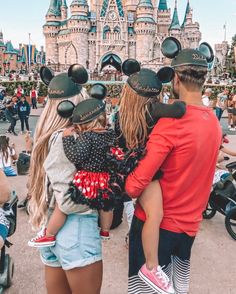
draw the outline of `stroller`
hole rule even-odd
[[[10,247],[12,244],[7,240],[6,239],[5,244],[1,250],[0,267],[0,293],[3,293],[4,289],[8,288],[11,286],[13,277],[14,269],[14,264],[12,258],[8,255],[10,254],[6,254],[6,247]],[[17,204],[18,198],[15,192],[13,192],[11,196],[11,198],[9,202],[5,203],[3,209],[9,212],[10,212],[8,216],[7,217],[10,223],[9,234],[8,232],[8,237],[12,236],[15,232],[16,228],[17,208]]]
[[[210,195],[209,201],[206,209],[203,214],[203,219],[210,219],[214,217],[217,211],[225,216],[225,225],[226,229],[232,238],[236,241],[236,189],[235,185],[236,175],[236,162],[232,162],[225,166],[229,172],[222,175],[220,181],[213,185],[213,189]]]

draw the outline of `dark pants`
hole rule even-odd
[[[219,121],[220,121],[221,117],[222,117],[223,111],[221,108],[217,107],[216,108],[216,115]]]
[[[185,294],[188,293],[189,287],[190,263],[191,249],[195,238],[191,237],[184,233],[176,233],[161,229],[160,230],[159,249],[158,253],[159,263],[170,279],[174,286],[176,293],[181,293]],[[137,276],[140,269],[145,262],[145,260],[142,243],[142,231],[144,222],[140,221],[137,217],[134,216],[130,232],[129,245],[129,294],[149,293],[147,287]],[[139,290],[141,292],[137,292],[137,287]],[[150,294],[154,292],[151,291]]]
[[[9,132],[15,132],[16,120],[8,110],[5,111],[6,118],[10,123],[10,125],[8,129]]]
[[[37,109],[37,99],[36,98],[32,98],[32,107],[33,109]]]
[[[20,116],[21,126],[21,130],[23,133],[24,129],[24,123],[25,125],[27,130],[29,131],[29,127],[28,118],[27,116],[22,116],[24,117]]]

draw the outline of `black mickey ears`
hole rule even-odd
[[[71,101],[68,100],[60,102],[57,108],[57,112],[60,117],[61,115],[61,117],[66,119],[71,118],[74,110],[75,106]]]
[[[107,93],[107,89],[105,85],[99,83],[95,83],[97,84],[94,84],[90,90],[90,96],[93,98],[100,100],[102,100],[106,97]]]
[[[122,71],[125,75],[129,76],[140,71],[141,69],[140,64],[137,60],[133,59],[128,59],[124,61],[122,65]]]
[[[40,69],[40,77],[44,84],[48,86],[50,82],[53,78],[54,76],[54,72],[49,68],[45,66],[42,66]]]
[[[175,38],[173,37],[167,37],[163,42],[161,46],[161,51],[164,56],[171,59],[175,58],[182,49],[181,43]]]
[[[198,49],[198,51],[200,51],[205,57],[206,55],[206,59],[208,63],[211,63],[214,59],[214,53],[212,47],[206,42],[202,42],[204,43],[201,43]]]
[[[164,66],[166,67],[162,67],[157,73],[157,76],[159,80],[163,83],[168,83],[174,78],[175,72],[173,68],[168,66]]]
[[[81,84],[85,84],[88,80],[88,75],[87,71],[82,65],[78,64],[74,64],[70,66],[68,70],[68,76],[72,79],[74,83]]]

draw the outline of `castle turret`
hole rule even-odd
[[[171,12],[170,8],[168,8],[166,0],[160,0],[159,3],[157,11],[157,33],[163,37],[169,34],[169,29],[171,22]]]
[[[71,34],[71,44],[74,48],[75,53],[77,62],[85,66],[88,61],[88,38],[90,27],[90,22],[88,17],[89,13],[89,7],[87,1],[88,0],[73,0],[70,6],[71,14],[71,16],[68,22],[68,29],[70,30]]]
[[[178,37],[179,36],[181,32],[181,28],[178,15],[177,6],[177,0],[175,0],[175,6],[173,15],[171,24],[169,30],[171,35],[175,35],[175,37]]]
[[[65,21],[67,19],[68,15],[68,7],[66,1],[67,0],[62,0],[61,7],[60,5],[61,13],[61,17],[62,21]]]
[[[5,48],[5,44],[4,43],[2,29],[0,32],[0,51],[1,49],[1,48]]]
[[[184,19],[181,27],[182,29],[182,43],[184,47],[197,48],[201,39],[201,35],[199,25],[197,22],[193,22],[193,12],[190,6],[189,0],[188,0],[185,13]]]
[[[46,58],[48,63],[52,64],[51,65],[59,63],[57,38],[61,23],[61,11],[59,7],[58,1],[61,1],[59,0],[51,0],[49,8],[46,15],[46,22],[44,26],[43,25],[43,30],[45,38],[45,43],[47,50],[47,54]]]
[[[136,56],[137,60],[142,60],[144,64],[145,63],[149,61],[152,57],[153,53],[153,41],[156,29],[156,23],[154,20],[153,16],[154,12],[154,8],[151,0],[140,0],[137,9],[137,18],[135,23],[136,41]]]

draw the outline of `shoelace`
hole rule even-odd
[[[158,268],[157,269],[157,270],[155,274],[159,277],[162,282],[165,288],[166,287],[167,287],[169,283],[169,279],[167,275],[164,273],[163,268],[164,267],[160,267]]]
[[[41,238],[45,236],[45,230],[41,230],[37,235],[36,237],[32,239],[32,241],[36,241]]]

